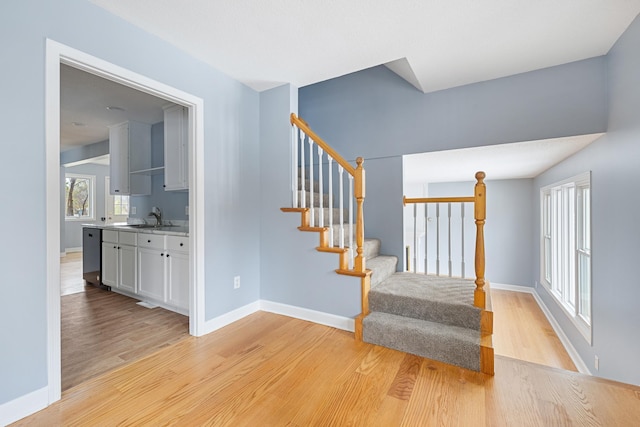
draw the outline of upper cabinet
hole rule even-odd
[[[149,170],[151,165],[151,125],[132,121],[128,121],[109,127],[109,148],[111,157],[110,166],[110,193],[114,195],[151,195],[151,177],[143,172]]]
[[[165,161],[164,176],[164,187],[165,191],[185,190],[189,189],[188,170],[188,109],[179,105],[164,106],[164,157]]]

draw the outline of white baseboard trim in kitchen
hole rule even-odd
[[[544,314],[575,365],[579,372],[584,374],[591,375],[592,374],[585,363],[580,356],[577,351],[568,338],[551,312],[537,293],[534,288],[525,286],[491,283],[489,288],[499,290],[504,290],[527,293],[531,294]]]
[[[260,310],[260,301],[257,301],[238,308],[212,319],[205,321],[202,335],[205,335],[230,324],[243,318]]]
[[[36,412],[48,406],[48,402],[49,394],[48,387],[44,387],[8,402],[0,405],[0,425],[4,426],[10,424]]]
[[[83,250],[83,248],[81,247],[73,247],[71,248],[66,248],[65,251],[68,255],[68,253],[82,252]]]
[[[339,316],[332,314],[280,303],[265,300],[261,300],[260,308],[263,311],[279,314],[298,319],[312,322],[351,332],[355,331],[355,323],[353,318]]]

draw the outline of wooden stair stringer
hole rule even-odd
[[[480,326],[480,331],[481,335],[480,342],[480,371],[485,374],[493,376],[495,374],[494,367],[495,354],[492,341],[493,329],[493,323],[494,319],[493,315],[489,282],[487,280],[484,287],[485,295],[485,308],[481,309]]]

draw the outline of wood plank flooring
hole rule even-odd
[[[491,377],[381,347],[354,341],[353,334],[316,324],[264,312],[259,312],[203,337],[188,337],[167,348],[68,390],[61,401],[21,421],[16,425],[47,426],[127,425],[296,426],[563,426],[573,425],[634,426],[640,419],[640,388],[500,356],[496,357],[496,376]]]
[[[61,288],[66,289],[69,293],[61,297],[61,363],[62,391],[66,390],[87,380],[168,346],[188,336],[188,317],[160,308],[149,309],[137,305],[138,300],[83,284],[81,268],[82,259],[81,254],[67,255],[68,259],[61,263]],[[79,291],[78,284],[82,287]]]
[[[577,371],[576,367],[544,314],[531,294],[501,290],[491,289],[491,299],[494,316],[494,330],[493,341],[495,354],[572,371]]]

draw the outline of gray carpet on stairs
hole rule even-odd
[[[363,338],[365,342],[380,345],[398,350],[476,371],[480,371],[480,336],[479,332],[469,329],[441,324],[418,319],[403,317],[388,313],[378,312],[373,312],[363,320]]]
[[[379,256],[370,259],[366,259],[365,264],[366,264],[366,268],[372,270],[371,281],[371,287],[372,289],[396,273],[398,259],[394,256],[379,255]]]
[[[374,287],[372,276],[372,284],[369,296],[369,305],[371,311],[385,312],[397,315],[468,328],[479,331],[480,325],[480,309],[473,305],[473,292],[475,285],[472,280],[451,278],[409,273],[395,273],[381,283],[377,282]]]

